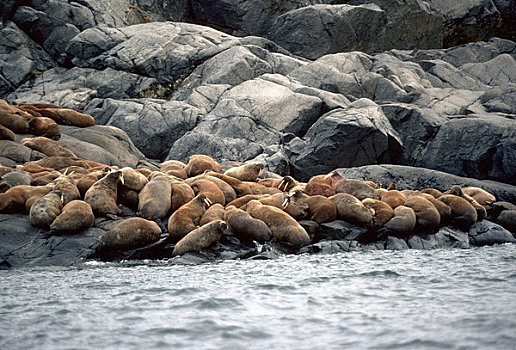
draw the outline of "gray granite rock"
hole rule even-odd
[[[385,249],[388,250],[402,250],[409,249],[409,247],[405,241],[405,240],[396,237],[388,236],[385,245]]]
[[[4,159],[1,163],[7,166],[11,166],[15,164],[22,164],[26,162],[37,160],[45,157],[45,155],[37,151],[31,149],[17,142],[6,140],[0,140],[0,157]]]
[[[481,179],[492,179],[512,184],[516,184],[516,124],[516,120],[506,118],[494,115],[469,116],[461,118],[454,118],[440,127],[439,131],[421,152],[415,164],[417,166],[441,170],[449,173]]]
[[[367,99],[361,99],[354,102],[344,109],[339,109],[326,113],[310,128],[305,136],[307,143],[306,149],[293,161],[293,175],[302,180],[307,180],[310,176],[328,172],[337,167],[349,167],[375,163],[381,163],[393,161],[400,156],[402,144],[397,132],[393,128],[379,106]]]

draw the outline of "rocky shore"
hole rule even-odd
[[[78,126],[71,122],[58,121],[60,134],[57,142],[80,159],[115,168],[160,170],[167,161],[176,160],[186,163],[194,153],[210,156],[225,169],[244,163],[265,165],[265,177],[291,176],[302,183],[319,174],[328,174],[334,170],[344,178],[377,182],[385,188],[394,181],[400,189],[421,190],[429,187],[445,192],[454,185],[479,187],[494,195],[500,204],[487,208],[489,216],[465,229],[444,225],[430,232],[414,231],[409,235],[377,235],[378,228],[365,227],[342,220],[320,223],[304,219],[298,221],[311,238],[310,244],[295,249],[279,242],[246,243],[232,235],[222,235],[218,246],[172,259],[181,264],[215,259],[272,258],[280,254],[330,252],[369,249],[430,249],[514,242],[514,226],[502,220],[506,228],[497,224],[500,212],[514,210],[510,203],[516,203],[516,78],[515,7],[512,1],[482,0],[458,4],[454,1],[391,1],[375,0],[339,1],[331,0],[283,1],[273,6],[263,1],[164,1],[130,0],[33,1],[3,1],[0,5],[0,98],[13,106],[43,103],[93,116],[94,126]],[[98,238],[125,219],[136,216],[137,208],[123,205],[117,219],[97,216],[92,227],[72,235],[49,235],[48,229],[34,228],[28,213],[0,213],[0,264],[5,267],[48,264],[69,265],[91,258],[120,259],[171,258],[175,243],[170,241],[167,224],[171,212],[159,220],[160,237],[151,244],[99,256]],[[13,170],[49,156],[21,142],[36,135],[29,130],[15,132],[15,138],[0,140],[0,164]],[[4,184],[10,181],[7,172],[1,176]],[[96,168],[90,163],[83,168]]]

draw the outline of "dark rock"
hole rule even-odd
[[[307,180],[310,176],[328,172],[337,167],[347,167],[378,163],[391,162],[400,157],[401,149],[401,142],[397,133],[393,128],[379,106],[367,99],[361,99],[354,102],[344,109],[337,109],[322,116],[308,131],[305,137],[309,146],[294,161],[293,175],[301,180]],[[347,152],[342,152],[343,148]]]
[[[465,118],[454,118],[440,128],[436,135],[421,153],[416,162],[417,166],[441,170],[449,173],[481,179],[491,179],[512,184],[516,184],[516,143],[516,121],[502,117],[491,115],[493,116],[469,116]]]
[[[37,151],[31,149],[17,142],[6,140],[0,140],[0,157],[10,161],[12,165],[13,164],[22,164],[26,162],[37,160],[45,157],[45,155]],[[7,165],[8,162],[2,161],[2,164]]]
[[[346,240],[331,240],[329,241],[323,241],[310,245],[304,247],[298,250],[296,254],[333,254],[341,252],[350,252],[350,241]]]
[[[516,243],[516,240],[511,233],[501,226],[497,224],[490,222],[486,220],[483,220],[476,223],[470,228],[469,233],[470,241],[472,245],[480,246],[487,245],[510,243]]]
[[[5,260],[11,267],[28,266],[34,266],[55,265],[66,266],[84,262],[89,255],[93,253],[98,238],[104,231],[97,228],[91,228],[78,234],[74,235],[52,236],[48,237],[48,231],[34,228],[31,224],[28,215],[18,214],[0,214],[0,236],[2,243],[0,247],[0,260]]]
[[[405,166],[383,164],[385,165],[370,165],[352,168],[341,168],[336,170],[346,178],[378,181],[386,187],[392,182],[397,182],[400,189],[422,189],[430,187],[443,191],[450,189],[454,185],[458,185],[462,187],[471,186],[480,187],[493,194],[499,200],[504,200],[510,202],[516,202],[516,186],[506,184],[488,180],[481,181],[476,179],[462,177],[435,170]]]
[[[316,232],[314,239],[315,241],[324,240],[356,240],[367,233],[368,233],[368,229],[340,220],[336,220],[334,221],[320,224],[319,228]]]
[[[29,174],[23,171],[13,171],[6,174],[1,177],[1,182],[5,183],[10,186],[8,187],[13,187],[19,185],[30,185],[30,184],[32,180],[32,176]]]
[[[409,246],[408,246],[406,241],[400,238],[395,237],[391,236],[388,236],[385,245],[385,249],[388,250],[402,250],[409,249]]]
[[[409,237],[407,241],[409,247],[413,249],[422,249],[426,250],[431,249],[454,248],[469,248],[470,244],[467,233],[451,227],[446,226],[439,229],[439,231],[434,234],[414,234]]]
[[[0,28],[0,97],[14,90],[26,80],[48,69],[52,68],[55,64],[52,59],[39,45],[34,42],[13,23],[9,22],[4,26]]]
[[[505,210],[500,213],[497,218],[497,222],[506,229],[510,231],[514,234],[516,233],[516,209],[512,210]]]

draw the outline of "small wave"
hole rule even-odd
[[[357,276],[364,277],[376,276],[393,277],[399,277],[403,276],[403,275],[391,270],[386,269],[388,270],[376,270],[360,273],[353,275],[353,277],[359,277]]]
[[[214,310],[241,307],[242,303],[236,299],[230,298],[223,298],[211,297],[206,299],[197,299],[187,303],[175,305],[174,308],[180,308],[185,309],[194,308],[198,310]]]
[[[405,342],[399,343],[395,343],[383,344],[380,346],[375,346],[371,349],[419,349],[417,348],[424,349],[449,349],[454,347],[454,344],[453,344],[431,340],[413,339],[415,340],[410,340]]]
[[[176,290],[175,290],[169,295],[175,296],[190,295],[198,293],[205,291],[206,290],[202,288],[192,287],[187,287]]]

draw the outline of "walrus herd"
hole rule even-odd
[[[123,206],[132,209],[137,215],[122,221],[100,236],[97,251],[118,251],[143,247],[164,237],[174,244],[172,256],[216,246],[223,235],[232,235],[244,242],[265,242],[273,240],[295,250],[312,243],[312,239],[300,221],[311,220],[319,224],[336,220],[342,220],[368,228],[379,237],[393,236],[406,237],[415,232],[434,232],[444,225],[451,225],[466,231],[478,220],[495,215],[503,226],[514,232],[516,228],[516,206],[509,203],[496,205],[494,196],[480,188],[454,186],[445,192],[432,188],[418,190],[400,189],[393,182],[385,189],[377,182],[343,178],[337,171],[314,176],[306,183],[300,183],[290,176],[281,177],[268,173],[271,177],[264,177],[264,165],[255,163],[244,164],[236,167],[228,167],[205,155],[192,155],[187,163],[173,160],[158,164],[156,169],[140,168],[122,168],[80,158],[57,142],[60,136],[59,124],[87,127],[94,124],[94,118],[86,114],[48,104],[26,104],[12,105],[0,99],[0,138],[16,142],[16,134],[30,133],[35,136],[21,140],[22,144],[47,156],[42,159],[11,167],[0,164],[0,213],[28,213],[32,224],[51,235],[76,234],[94,225],[96,218],[103,217],[119,221]]]

